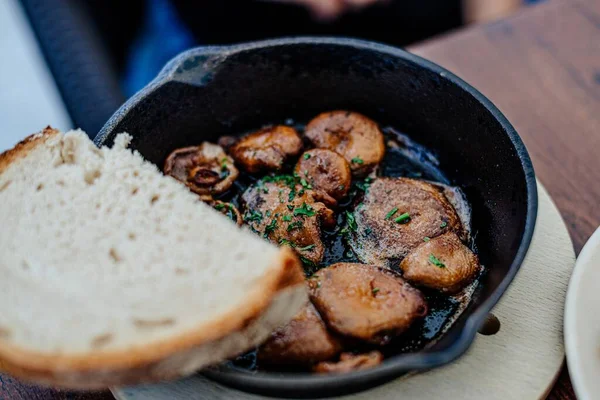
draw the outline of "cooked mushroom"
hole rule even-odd
[[[346,111],[334,111],[320,114],[309,122],[306,128],[305,135],[315,147],[332,150],[343,156],[349,164],[353,174],[357,176],[364,176],[380,163],[384,156],[385,150],[384,137],[377,124],[370,119],[358,113]]]
[[[326,361],[318,363],[313,369],[314,372],[321,373],[342,373],[360,370],[368,369],[380,364],[383,360],[383,356],[381,352],[375,350],[368,353],[361,354],[347,353],[342,353],[337,362]]]
[[[468,247],[464,245],[456,234],[451,231],[440,236],[425,241],[405,257],[399,265],[405,279],[418,286],[423,286],[451,294],[459,291],[472,281],[480,271],[480,265],[477,257]]]
[[[309,366],[318,362],[332,359],[340,352],[342,348],[338,340],[329,333],[325,325],[310,301],[291,322],[273,332],[268,340],[258,350],[257,357],[260,363],[283,365],[302,365]]]
[[[336,333],[380,345],[386,344],[394,337],[408,329],[413,322],[427,313],[427,304],[421,292],[408,284],[395,272],[370,265],[353,263],[337,263],[318,271],[308,279],[311,300],[329,328]]]
[[[345,197],[350,189],[351,179],[351,173],[349,165],[344,158],[337,153],[333,151],[325,149],[313,149],[303,153],[296,165],[295,170],[296,174],[307,181],[315,190],[323,193],[334,199],[334,204]]]
[[[208,142],[204,142],[199,146],[195,146],[177,149],[168,156],[165,162],[164,169],[164,173],[171,176],[185,184],[194,192],[204,197],[204,201],[210,199],[210,195],[223,193],[229,189],[238,176],[239,172],[235,166],[232,158],[226,155],[220,146]]]
[[[372,182],[363,198],[363,203],[357,207],[353,215],[356,224],[349,237],[349,243],[360,260],[372,264],[389,266],[390,262],[399,261],[427,238],[432,238],[448,231],[455,231],[461,238],[465,235],[461,222],[455,210],[443,193],[442,189],[426,182],[405,178],[378,178]]]
[[[230,147],[229,152],[238,164],[242,166],[248,173],[254,173],[268,171],[277,171],[281,169],[286,161],[300,153],[302,149],[302,140],[294,128],[286,126],[279,125],[277,126],[267,127],[244,137]]]
[[[318,264],[322,260],[324,253],[324,247],[321,237],[321,225],[328,227],[335,225],[334,213],[322,203],[316,200],[312,191],[295,182],[298,178],[288,175],[268,177],[246,190],[242,197],[244,212],[244,219],[250,226],[254,230],[275,243],[292,247],[301,257],[305,263]]]
[[[242,217],[239,211],[233,204],[217,200],[210,203],[215,209],[225,215],[229,218],[239,226],[241,226],[243,221]]]

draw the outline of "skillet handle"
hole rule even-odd
[[[225,57],[228,49],[226,46],[204,46],[191,49],[181,53],[167,63],[155,78],[155,82],[177,81],[201,86],[211,80],[212,73]]]

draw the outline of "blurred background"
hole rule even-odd
[[[185,49],[200,45],[225,44],[284,36],[309,35],[349,36],[373,40],[402,47],[469,24],[485,22],[510,15],[520,8],[540,0],[116,0],[0,0],[0,49],[2,56],[0,63],[0,151],[10,147],[26,135],[38,131],[48,124],[63,130],[81,126],[93,138],[109,117],[124,101],[149,82],[169,59]]]

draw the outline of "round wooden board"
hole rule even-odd
[[[443,400],[459,398],[464,400],[477,399],[536,399],[545,398],[560,370],[564,359],[563,334],[563,310],[566,291],[575,260],[574,250],[566,227],[556,207],[543,187],[538,182],[539,208],[536,228],[529,252],[519,273],[492,313],[501,321],[500,331],[492,336],[478,335],[467,353],[463,357],[447,366],[422,373],[404,377],[370,390],[339,398],[349,400],[439,399]],[[176,382],[113,389],[114,395],[121,400],[170,400],[187,399],[210,400],[258,400],[267,398],[237,391],[211,381],[199,374]]]

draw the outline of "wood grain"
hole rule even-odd
[[[555,0],[533,7],[512,18],[462,31],[415,46],[410,50],[448,68],[476,87],[499,107],[513,124],[523,139],[530,153],[538,177],[551,194],[566,222],[578,253],[600,222],[600,157],[598,153],[600,146],[600,2],[592,0]],[[548,398],[554,400],[574,400],[575,396],[565,367]]]

